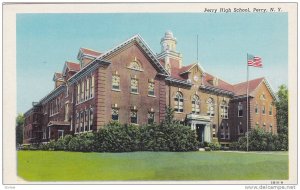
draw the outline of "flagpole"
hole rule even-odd
[[[247,102],[246,104],[247,114],[246,118],[247,116],[247,124],[246,122],[247,130],[247,136],[246,134],[247,142],[247,151],[248,153],[249,141],[248,135],[249,131],[249,125],[248,127],[249,123],[249,110],[248,106],[249,98],[248,99],[249,95],[249,73],[248,58],[248,52],[247,55],[247,65],[246,63],[247,67]]]

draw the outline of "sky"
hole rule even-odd
[[[136,34],[140,35],[155,53],[161,52],[160,41],[166,31],[172,31],[177,40],[177,51],[183,54],[183,66],[197,62],[197,34],[198,36],[198,49],[199,63],[205,71],[233,84],[246,81],[247,61],[247,53],[261,57],[263,62],[263,68],[250,68],[249,78],[266,77],[274,92],[278,91],[278,86],[282,84],[288,84],[288,13],[245,13],[241,14],[233,13],[218,13],[214,14],[192,13],[100,13],[98,14],[17,14],[17,113],[23,113],[30,109],[33,101],[39,101],[54,88],[53,76],[54,72],[62,72],[65,61],[71,61],[78,62],[77,55],[81,47],[93,49],[101,52],[105,52]]]

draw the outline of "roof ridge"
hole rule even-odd
[[[84,47],[80,47],[80,49],[84,49],[96,52],[101,53],[100,51],[89,48]]]
[[[68,63],[81,64],[76,62],[71,61],[64,61]]]
[[[216,77],[220,80],[221,80],[226,83],[232,86],[233,88],[234,84],[228,82],[222,78],[219,77],[212,74],[206,72],[206,74],[208,74],[212,76],[212,77]]]
[[[260,78],[256,78],[248,81],[249,82],[250,82],[260,79],[265,79],[265,77],[258,77]],[[238,83],[232,85],[234,86],[239,85],[245,83],[247,83],[247,81],[244,81],[245,82],[242,82]]]

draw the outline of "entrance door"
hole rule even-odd
[[[204,129],[205,125],[203,124],[196,124],[196,129],[197,137],[199,142],[204,142]]]

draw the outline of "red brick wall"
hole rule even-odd
[[[148,112],[152,107],[155,112],[155,121],[159,122],[164,115],[163,113],[165,105],[165,93],[163,90],[160,94],[160,89],[164,87],[165,83],[162,78],[157,76],[157,71],[150,62],[150,61],[144,54],[137,45],[131,45],[130,47],[118,52],[109,58],[111,64],[107,67],[100,67],[98,70],[97,103],[97,127],[102,126],[111,120],[111,110],[112,104],[117,104],[119,109],[119,123],[130,123],[130,114],[131,106],[136,106],[138,111],[138,124],[144,124],[148,122],[147,118]],[[120,76],[120,91],[116,91],[112,90],[112,75],[117,71]],[[139,85],[138,90],[139,94],[132,94],[130,91],[130,85],[131,77],[135,76],[138,80]],[[148,79],[154,79],[155,87],[155,97],[148,96]],[[128,68],[130,63],[135,60],[139,61],[142,71],[133,70]],[[160,97],[164,99],[160,101]]]

